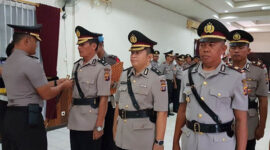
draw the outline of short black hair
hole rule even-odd
[[[6,49],[6,54],[8,58],[11,54],[12,52],[12,51],[14,48],[14,41],[10,42],[12,43],[9,43]]]
[[[13,36],[13,40],[14,44],[16,44],[21,41],[24,37],[29,36],[28,34],[22,33],[14,33]]]
[[[92,39],[88,40],[88,41],[91,46],[92,43],[96,43],[97,45],[96,49],[94,50],[97,51],[98,49],[99,43],[98,39]]]

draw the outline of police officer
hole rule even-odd
[[[116,145],[121,150],[125,149],[130,150],[150,150],[164,149],[163,143],[166,125],[167,115],[167,106],[168,100],[166,82],[164,77],[156,68],[152,67],[150,63],[153,51],[153,46],[157,44],[138,31],[133,30],[129,33],[128,38],[132,45],[130,50],[131,54],[130,59],[132,66],[123,72],[120,79],[120,84],[116,94],[116,99],[118,102],[115,112],[114,129]]]
[[[198,63],[199,63],[200,59],[200,57],[198,56],[194,56],[192,62],[193,64]]]
[[[168,108],[168,116],[170,115],[174,115],[174,114],[170,112],[169,104],[173,102],[173,90],[174,86],[175,82],[174,84],[175,79],[174,81],[175,76],[174,75],[175,71],[175,67],[173,63],[174,58],[173,51],[172,49],[171,51],[164,53],[166,61],[161,64],[159,68],[159,70],[161,73],[161,74],[165,75],[166,81],[167,81],[168,93],[168,101],[169,99]]]
[[[157,50],[156,49],[153,53],[153,58],[151,62],[151,65],[156,68],[158,69],[160,64],[159,65],[159,61],[158,63],[160,52]]]
[[[63,79],[57,81],[53,81],[48,83],[43,69],[40,63],[36,59],[32,57],[36,51],[36,43],[41,40],[39,33],[41,25],[33,26],[27,26],[7,25],[14,29],[13,39],[14,45],[14,49],[4,65],[2,75],[6,87],[8,99],[8,105],[4,121],[4,135],[5,139],[2,146],[6,149],[19,150],[47,150],[47,138],[43,118],[41,112],[43,104],[43,100],[48,100],[56,96],[64,89],[72,86],[72,81]]]
[[[257,140],[261,139],[264,135],[265,126],[266,122],[267,114],[268,100],[267,96],[268,92],[268,78],[267,71],[264,70],[264,65],[259,62],[252,62],[247,59],[247,57],[251,50],[249,47],[250,43],[253,42],[253,37],[248,32],[241,30],[235,30],[230,32],[228,39],[230,42],[230,50],[229,50],[232,61],[233,66],[241,68],[245,71],[246,75],[245,83],[248,85],[247,89],[249,101],[248,120],[248,135],[247,150],[255,150],[256,139]]]
[[[108,103],[107,100],[110,93],[110,85],[111,67],[104,60],[100,60],[96,54],[98,47],[99,42],[98,37],[102,36],[102,34],[96,33],[91,32],[80,26],[75,27],[75,32],[78,38],[78,47],[79,53],[82,58],[75,62],[73,69],[72,74],[74,78],[75,82],[72,95],[73,99],[68,121],[68,129],[70,129],[70,136],[71,150],[87,150],[91,149],[96,150],[101,150],[101,136],[103,135],[104,123]]]
[[[192,56],[190,54],[186,54],[185,58],[185,62],[183,66],[184,70],[185,70],[190,67],[193,63],[192,60]]]
[[[116,148],[113,138],[113,131],[112,133],[114,114],[114,110],[115,104],[114,97],[112,94],[108,99],[108,107],[105,119],[104,134],[102,137],[102,141],[101,148],[103,150],[107,150],[112,149],[110,150],[115,150]],[[99,40],[98,48],[97,52],[97,56],[102,60],[106,62],[110,65],[112,66],[113,65],[120,62],[120,59],[116,56],[107,54],[105,50],[104,49],[104,38],[103,36],[99,36],[98,40]],[[113,83],[112,82],[111,87],[116,87],[117,85],[117,83]]]
[[[183,55],[179,55],[176,60],[177,63],[175,69],[176,67],[175,72],[175,77],[176,81],[175,79],[176,85],[177,87],[175,91],[174,102],[175,104],[173,106],[173,111],[177,113],[178,111],[179,101],[179,97],[181,84],[181,80],[183,77],[183,66],[182,68],[184,61],[185,63],[185,55],[181,54]]]
[[[244,87],[242,82],[244,77],[240,70],[234,69],[224,63],[221,59],[221,55],[226,51],[227,47],[225,44],[226,38],[229,32],[223,24],[214,19],[207,19],[200,24],[197,32],[200,38],[199,52],[202,62],[196,65],[191,66],[185,73],[185,75],[182,81],[180,105],[179,107],[175,129],[173,149],[176,150],[180,150],[179,141],[181,136],[181,148],[185,150],[241,150],[245,150],[247,137],[247,119],[248,99],[246,95],[244,95]],[[235,117],[235,136],[232,125],[234,121]]]

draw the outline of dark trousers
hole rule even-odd
[[[93,131],[80,131],[70,130],[70,136],[71,150],[100,150],[101,148],[101,138],[100,138],[97,140],[93,140]]]
[[[4,130],[3,134],[5,138],[4,138],[2,142],[3,144],[3,150],[47,150],[47,138],[46,131],[44,125],[44,121],[41,113],[37,114],[39,115],[38,121],[38,125],[31,127],[28,124],[28,112],[26,111],[20,111],[10,110],[8,107],[6,113],[4,120]]]
[[[179,99],[181,84],[181,80],[180,79],[176,79],[176,82],[177,88],[173,90],[173,111],[177,113],[178,111],[179,103]]]
[[[3,127],[4,123],[3,123],[6,110],[7,106],[7,102],[5,101],[0,100],[0,134],[1,138],[3,138],[2,134],[3,136],[2,132],[3,134]]]
[[[116,146],[113,139],[113,131],[112,133],[113,128],[114,112],[114,108],[112,106],[111,102],[109,102],[108,105],[107,113],[105,118],[104,135],[103,134],[102,139],[101,150],[116,150]]]
[[[254,140],[248,140],[246,150],[255,150],[256,140],[257,139],[252,139]]]
[[[167,82],[168,96],[168,114],[170,112],[169,105],[169,104],[173,102],[173,80],[166,80]]]

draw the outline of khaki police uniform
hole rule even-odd
[[[8,99],[8,106],[5,118],[4,125],[4,135],[7,140],[3,142],[3,146],[7,148],[18,148],[24,150],[47,150],[47,139],[44,124],[43,118],[40,112],[43,105],[43,101],[35,89],[47,84],[47,80],[43,69],[41,64],[34,58],[27,56],[27,53],[19,49],[15,49],[11,56],[7,59],[6,63],[3,68],[3,78],[6,86]],[[40,107],[40,111],[36,113],[39,117],[39,124],[35,127],[30,127],[27,122],[28,122],[28,110],[27,106],[30,104],[38,104]]]
[[[244,75],[234,70],[229,68],[222,62],[215,70],[210,73],[205,73],[202,69],[202,64],[195,66],[192,70],[192,76],[197,90],[202,99],[219,117],[222,123],[226,123],[231,121],[234,119],[234,115],[233,111],[234,109],[238,110],[247,111],[248,107],[248,103],[247,96],[244,95],[243,85],[242,80],[244,80]],[[236,136],[230,137],[225,132],[217,133],[196,133],[190,129],[185,125],[182,129],[182,136],[181,140],[182,144],[182,149],[187,150],[207,150],[205,149],[214,150],[218,149],[221,150],[234,150],[236,142],[235,137]],[[181,92],[182,96],[179,103],[187,103],[186,112],[186,119],[190,121],[194,120],[201,123],[208,124],[216,124],[208,114],[203,110],[195,99],[190,87],[187,72],[186,70],[184,76],[182,80],[182,87]]]
[[[119,88],[118,88],[115,99],[118,101],[119,109],[123,109],[129,111],[136,111],[133,105],[128,93],[127,82],[127,76],[130,76],[133,91],[136,99],[142,110],[147,109],[154,109],[154,111],[167,111],[168,100],[166,99],[168,98],[166,86],[166,80],[163,75],[162,77],[155,72],[151,70],[151,64],[146,69],[137,76],[135,76],[135,72],[133,68],[128,75],[126,70],[121,75]],[[155,139],[155,135],[156,129],[155,124],[150,121],[149,118],[124,119],[123,119],[119,115],[118,119],[117,132],[115,141],[117,146],[123,149],[134,150],[151,150]]]
[[[267,74],[264,69],[257,65],[256,66],[257,62],[253,63],[248,60],[247,61],[247,62],[243,69],[245,71],[246,75],[246,81],[248,88],[248,94],[249,100],[250,102],[254,102],[258,104],[257,100],[258,102],[257,96],[267,96],[268,92],[268,81],[266,80]],[[258,125],[259,120],[258,113],[258,108],[250,108],[250,106],[249,105],[248,116],[248,140],[251,140],[255,138],[255,132]]]
[[[116,107],[115,106],[114,96],[112,94],[108,99],[108,107],[105,119],[104,134],[102,137],[102,139],[101,150],[109,150],[107,149],[115,150],[116,148],[113,138],[113,125],[114,113],[115,109],[112,107]],[[112,66],[113,65],[120,62],[120,60],[117,56],[111,55],[110,55],[105,52],[104,57],[100,59],[103,60],[107,63]]]
[[[245,74],[239,70],[231,66],[227,66],[222,60],[215,70],[207,71],[203,70],[203,61],[192,66],[185,71],[182,81],[180,103],[186,103],[186,123],[182,128],[181,142],[182,144],[181,148],[184,150],[235,150],[236,146],[236,139],[233,130],[234,114],[234,110],[247,111],[248,109],[248,97],[244,93],[244,84]],[[200,42],[220,42],[225,41],[227,36],[229,33],[228,29],[221,23],[214,19],[208,19],[203,21],[198,28],[197,32],[200,37]]]
[[[85,64],[83,64],[83,59],[81,59],[75,63],[74,62],[73,73],[74,76],[75,69],[78,64],[80,66],[78,70],[78,78],[80,86],[86,98],[95,98],[99,96],[109,96],[110,94],[110,75],[107,80],[106,78],[106,74],[110,74],[110,66],[106,64],[105,66],[101,62],[97,61],[99,60],[97,56],[96,54],[94,57]],[[70,130],[85,131],[93,131],[94,129],[98,113],[98,108],[94,109],[89,105],[73,105],[71,108],[69,115],[68,123],[68,127]],[[79,99],[80,97],[78,90],[76,85],[74,84],[72,96],[74,100],[74,98]]]
[[[166,80],[164,76],[154,67],[152,67],[150,63],[147,67],[136,75],[135,70],[133,67],[124,70],[120,78],[120,83],[117,90],[115,98],[118,104],[118,109],[119,115],[117,118],[117,125],[115,141],[116,144],[119,149],[136,150],[152,150],[155,140],[163,140],[161,139],[156,139],[156,124],[157,112],[166,112],[168,104],[168,95],[167,91]],[[157,44],[157,42],[151,40],[144,35],[138,31],[134,30],[129,33],[128,38],[131,44],[130,52],[138,51],[145,50],[149,47],[153,54],[153,46]]]

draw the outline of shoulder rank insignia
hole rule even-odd
[[[243,73],[245,71],[239,67],[235,66],[233,66],[230,62],[229,64],[228,62],[227,67],[240,73]]]
[[[157,68],[153,67],[151,67],[151,70],[155,73],[160,76],[161,74],[161,73]]]
[[[98,62],[105,66],[109,64],[103,59],[98,59]]]
[[[108,68],[104,68],[104,79],[105,81],[109,81],[110,79],[110,69]]]
[[[165,80],[160,80],[161,85],[161,89],[159,89],[163,92],[167,91],[166,90],[166,85],[167,87],[166,82]]]
[[[265,65],[260,61],[252,61],[252,65],[259,67],[263,69],[265,68]]]

